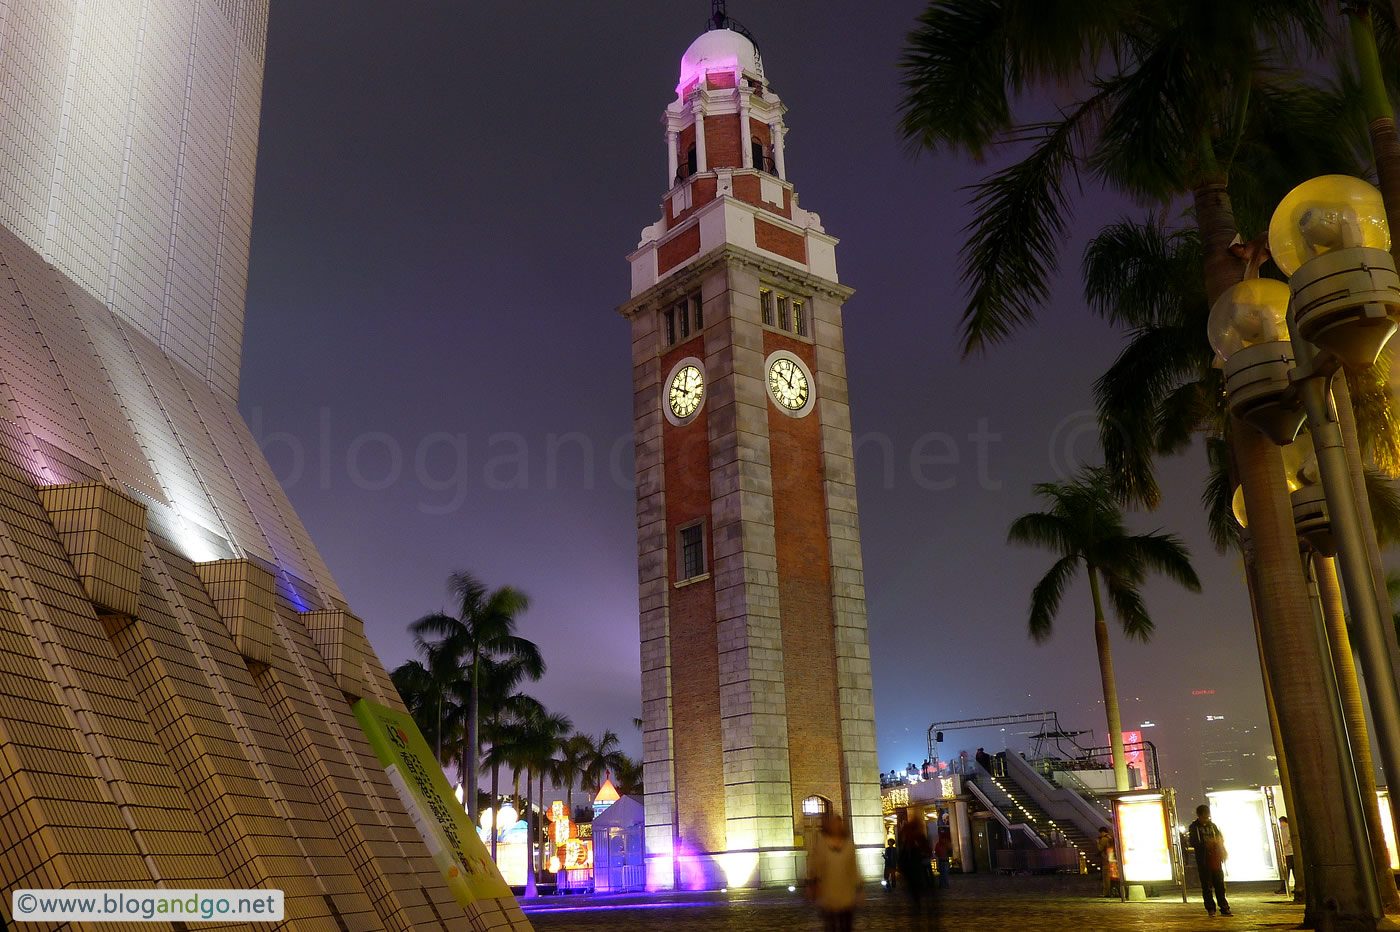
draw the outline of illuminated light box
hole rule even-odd
[[[1259,788],[1210,792],[1206,794],[1212,820],[1221,831],[1228,856],[1224,864],[1225,877],[1229,881],[1260,881],[1280,879],[1268,803]]]
[[[1161,792],[1120,797],[1115,800],[1115,819],[1118,829],[1118,851],[1122,880],[1127,883],[1158,883],[1174,881],[1174,875],[1166,800]]]
[[[1392,871],[1400,871],[1400,856],[1398,856],[1392,810],[1388,789],[1378,789],[1377,794],[1383,833],[1388,853],[1390,867]]]

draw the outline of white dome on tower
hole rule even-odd
[[[711,71],[740,71],[760,80],[764,80],[762,60],[753,42],[744,35],[729,29],[712,29],[699,36],[684,53],[681,60],[680,79],[677,87],[678,92],[696,79]]]

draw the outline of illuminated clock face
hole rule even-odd
[[[671,412],[678,418],[687,418],[697,410],[703,397],[704,389],[704,380],[699,368],[693,365],[687,365],[676,372],[670,384],[668,401]]]
[[[770,392],[777,403],[791,410],[801,410],[807,403],[810,389],[807,377],[803,370],[793,359],[780,357],[771,362],[768,376]]]

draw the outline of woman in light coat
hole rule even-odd
[[[854,845],[844,820],[839,814],[829,813],[824,821],[823,829],[809,855],[808,864],[808,892],[822,913],[826,930],[830,932],[851,932],[855,907],[863,902],[865,894],[864,882],[859,869]]]

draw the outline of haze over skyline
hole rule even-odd
[[[530,692],[590,733],[612,727],[635,756],[639,692],[629,333],[615,309],[628,295],[627,254],[657,214],[668,171],[659,116],[673,95],[680,55],[704,27],[707,4],[612,3],[601,9],[539,2],[475,6],[426,1],[386,13],[378,3],[305,1],[271,8],[240,407],[386,666],[412,656],[406,624],[446,605],[445,577],[462,568],[533,596],[519,632],[541,644],[551,670]],[[1097,448],[1089,385],[1114,357],[1121,338],[1084,309],[1075,272],[1086,235],[1134,208],[1087,191],[1063,255],[1064,272],[1039,323],[979,358],[958,358],[958,249],[969,214],[964,188],[992,170],[956,156],[909,156],[895,134],[900,45],[924,4],[891,0],[871,9],[815,0],[794,20],[789,6],[752,0],[729,9],[758,39],[769,78],[788,106],[787,176],[834,236],[841,281],[857,289],[844,313],[881,768],[923,760],[931,721],[1054,708],[1064,727],[1105,733],[1084,581],[1067,593],[1054,639],[1038,647],[1024,633],[1029,592],[1052,558],[1005,545],[1006,525],[1036,505],[1030,485],[1067,476]],[[1257,660],[1238,558],[1211,550],[1198,500],[1205,460],[1198,448],[1163,465],[1164,506],[1131,524],[1178,533],[1189,543],[1205,588],[1199,597],[1157,580],[1145,592],[1159,632],[1149,646],[1113,638],[1125,727],[1157,721],[1165,779],[1195,794],[1194,754],[1179,741],[1192,690],[1215,689],[1223,713],[1264,724]],[[968,733],[965,746],[993,745],[996,735]]]

